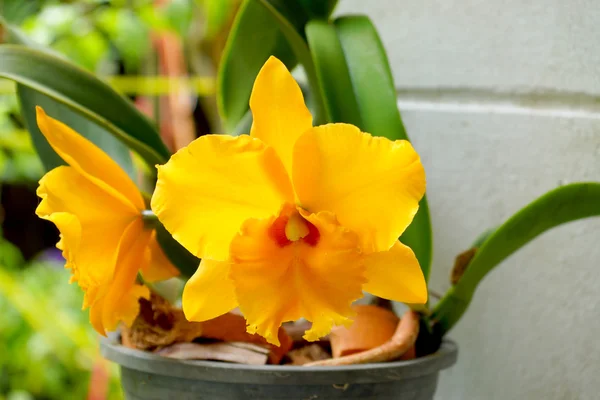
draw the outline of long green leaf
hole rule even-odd
[[[408,140],[397,105],[396,91],[386,54],[375,28],[367,17],[341,17],[332,24],[322,21],[311,21],[307,26],[306,31],[319,85],[312,88],[320,88],[324,101],[328,122],[345,122],[357,125],[364,131],[393,140],[403,139]],[[428,278],[432,259],[432,234],[427,201],[424,197],[420,203],[420,208],[412,223],[401,237],[402,241],[413,249],[418,259],[426,279]]]
[[[262,0],[245,0],[241,6],[232,27],[220,64],[217,85],[217,99],[220,113],[227,133],[233,131],[248,111],[250,95],[255,78],[263,64],[272,55],[278,58],[291,70],[296,66],[298,61],[293,48],[288,42],[290,38],[290,32],[285,33],[281,31],[282,21],[274,17],[273,10],[283,17],[284,23],[297,32],[304,42],[304,28],[309,19],[319,18],[327,19],[338,0],[303,0],[299,1],[279,0],[269,0],[264,2],[273,9],[261,4]]]
[[[519,211],[487,237],[469,264],[465,272],[456,285],[449,290],[436,306],[431,317],[442,335],[451,329],[458,321],[467,309],[480,282],[495,266],[539,235],[559,225],[580,219],[595,216],[600,216],[600,183],[576,183],[560,187],[547,193]]]
[[[298,2],[303,8],[309,20],[322,19],[327,20],[332,13],[336,6],[339,0],[298,0]],[[285,4],[294,3],[289,1],[285,1]]]
[[[408,139],[398,108],[396,90],[386,53],[378,34],[369,18],[364,16],[352,16],[336,19],[335,24],[349,69],[350,77],[365,127],[372,134],[386,137],[391,140]]]
[[[408,139],[397,105],[397,97],[394,82],[386,53],[377,31],[367,16],[352,16],[337,19],[335,23],[345,56],[349,66],[350,75],[353,87],[363,121],[362,129],[374,135],[386,137],[391,140]],[[413,249],[419,261],[426,279],[428,279],[432,260],[432,231],[427,201],[425,196],[421,201],[419,210],[411,224],[401,237],[401,241]]]
[[[400,239],[403,243],[411,247],[420,263],[426,281],[428,282],[431,268],[433,248],[432,231],[432,226],[430,218],[429,208],[426,195],[419,201],[419,209],[412,222],[401,236]]]
[[[237,14],[229,35],[221,60],[217,80],[217,102],[224,127],[227,132],[233,131],[249,109],[248,105],[254,79],[263,63],[272,55],[276,56],[291,70],[297,63],[292,51],[277,26],[272,19],[255,0],[244,0]]]
[[[23,46],[3,45],[0,49],[0,77],[6,78],[46,96],[57,102],[62,104],[105,129],[130,148],[135,151],[151,166],[166,162],[170,154],[152,123],[138,111],[130,101],[116,92],[106,84],[91,74],[59,58]]]
[[[132,177],[134,173],[130,152],[128,148],[102,128],[76,113],[66,106],[40,93],[21,85],[17,85],[17,95],[21,105],[21,111],[27,128],[29,132],[34,146],[46,171],[64,164],[63,160],[56,154],[38,128],[36,120],[35,106],[40,106],[51,116],[66,124],[96,144],[108,154]],[[4,21],[0,17],[0,24],[8,34],[8,41],[13,44],[18,44],[56,55],[50,50],[43,47],[31,40],[18,29]]]
[[[37,153],[46,171],[50,170],[65,163],[53,150],[37,126],[36,119],[35,106],[41,106],[48,115],[64,123],[93,142],[111,157],[131,178],[135,178],[133,165],[129,149],[104,129],[85,118],[64,105],[55,101],[51,98],[18,84],[17,93],[21,106],[21,111],[25,120],[25,124],[28,130]]]
[[[320,20],[313,20],[306,25],[306,34],[315,69],[318,84],[314,86],[320,90],[323,99],[327,122],[343,122],[362,127],[363,123],[351,80],[350,75],[342,47],[335,26],[326,21]]]

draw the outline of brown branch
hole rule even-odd
[[[305,364],[305,366],[336,366],[368,363],[383,362],[394,360],[399,358],[410,349],[412,348],[416,341],[419,331],[419,314],[409,310],[402,317],[394,334],[390,340],[382,345],[366,351],[342,357]]]

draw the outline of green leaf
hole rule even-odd
[[[306,34],[315,68],[315,73],[318,84],[313,86],[313,90],[319,90],[323,100],[327,122],[343,122],[362,127],[363,123],[351,80],[349,69],[335,26],[326,21],[314,20],[308,23],[306,27]]]
[[[237,14],[229,35],[222,57],[217,79],[217,100],[220,113],[226,132],[233,131],[246,113],[254,80],[261,67],[271,54],[277,57],[291,70],[297,62],[288,44],[270,15],[254,0],[244,0]]]
[[[151,167],[166,162],[170,154],[152,123],[127,99],[113,90],[110,86],[86,71],[57,57],[21,46],[3,45],[0,49],[0,76],[12,80],[25,87],[42,94],[61,104],[103,128],[141,156]],[[28,109],[31,104],[24,104]]]
[[[310,20],[320,19],[327,20],[332,13],[336,6],[339,0],[298,0],[298,2],[303,8],[306,14]],[[292,2],[286,1],[285,4],[290,4],[294,2]]]
[[[35,105],[40,105],[51,116],[61,121],[96,144],[108,154],[133,178],[134,172],[133,165],[128,148],[102,128],[76,113],[63,104],[58,102],[47,96],[21,85],[17,85],[17,93],[21,106],[21,111],[27,128],[30,134],[34,146],[45,170],[47,171],[64,164],[63,160],[56,154],[38,128],[36,121]],[[19,30],[9,24],[3,23],[0,18],[0,24],[5,27],[9,35],[9,42],[45,51],[42,47],[31,40]]]
[[[297,65],[298,60],[293,48],[299,49],[298,36],[304,43],[304,27],[311,18],[327,18],[338,1],[306,0],[298,2],[286,0],[244,0],[236,16],[221,61],[217,84],[217,99],[220,113],[227,131],[233,131],[245,115],[249,107],[248,103],[254,80],[260,69],[269,57],[273,55],[279,59],[291,70]],[[286,32],[281,31],[284,25]],[[307,71],[310,80],[311,72]],[[298,35],[292,35],[293,30]],[[305,59],[310,65],[310,59]],[[315,101],[317,109],[319,103]]]
[[[600,183],[576,183],[560,187],[545,194],[515,214],[502,225],[491,233],[483,242],[457,284],[449,290],[436,306],[431,317],[442,334],[448,332],[459,320],[467,309],[480,282],[492,269],[509,256],[542,233],[559,225],[580,219],[595,216],[600,216]]]
[[[432,239],[432,228],[428,204],[426,195],[419,201],[419,209],[412,222],[399,239],[414,251],[422,270],[426,281],[428,281],[431,268],[433,248]]]
[[[319,88],[324,100],[328,122],[344,122],[356,125],[366,132],[393,140],[408,139],[397,105],[396,91],[386,54],[379,37],[370,20],[364,16],[341,17],[332,24],[322,21],[311,21],[307,26],[307,36],[319,84],[312,89]],[[426,279],[428,279],[432,257],[432,233],[427,202],[425,197],[421,200],[419,210],[412,223],[400,238],[402,242],[412,248],[418,259]]]
[[[336,19],[335,24],[348,66],[349,71],[355,97],[359,107],[364,126],[369,133],[379,136],[384,136],[391,140],[408,139],[398,108],[396,90],[385,50],[371,21],[366,16],[353,16]]]
[[[156,227],[156,239],[169,260],[181,273],[183,278],[188,278],[192,276],[197,269],[200,263],[200,259],[196,257],[182,246],[180,243],[175,240],[162,224],[158,223]]]
[[[471,248],[480,248],[495,231],[496,231],[497,227],[495,228],[491,228],[485,231],[478,236],[474,241],[471,246]]]
[[[49,97],[23,86],[18,85],[17,90],[26,127],[30,133],[33,143],[46,171],[65,164],[50,146],[37,125],[35,107],[40,105],[48,115],[64,123],[93,142],[104,151],[126,171],[130,177],[134,178],[134,169],[129,149],[103,128],[91,122],[84,117],[74,112],[64,105],[55,101]]]

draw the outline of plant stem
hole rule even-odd
[[[144,224],[145,229],[154,229],[157,225],[159,222],[157,217],[153,212],[152,210],[143,210],[141,213]]]

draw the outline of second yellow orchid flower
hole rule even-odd
[[[412,221],[425,190],[425,174],[418,155],[407,141],[392,141],[364,133],[351,124],[334,124],[312,127],[312,117],[304,102],[300,88],[286,68],[278,59],[270,57],[257,76],[250,101],[253,123],[250,135],[235,137],[220,135],[204,135],[176,153],[166,165],[159,167],[157,187],[152,199],[152,209],[175,238],[202,261],[196,273],[187,283],[183,295],[183,309],[188,320],[199,321],[211,319],[238,307],[246,318],[249,332],[259,334],[277,346],[277,330],[283,322],[305,318],[313,323],[305,335],[306,340],[315,340],[329,333],[333,325],[350,324],[352,315],[351,304],[362,296],[364,290],[383,298],[409,303],[425,303],[427,299],[426,283],[414,253],[397,239]]]
[[[39,128],[54,150],[69,165],[58,167],[50,171],[40,180],[37,194],[42,200],[36,211],[38,216],[54,223],[60,231],[61,240],[56,246],[63,251],[67,267],[72,271],[72,282],[77,282],[85,293],[83,308],[90,308],[90,320],[96,331],[103,335],[108,331],[114,330],[121,321],[129,326],[139,312],[138,298],[149,298],[148,288],[135,282],[139,271],[147,281],[163,280],[180,274],[166,258],[156,241],[155,231],[146,227],[142,217],[145,206],[143,198],[135,184],[116,162],[94,144],[64,124],[48,116],[41,108],[37,106],[37,120]]]

